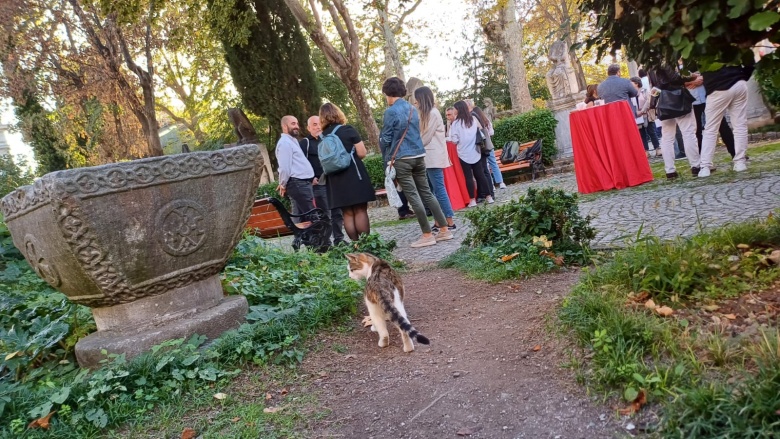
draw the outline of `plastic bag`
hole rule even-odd
[[[385,185],[386,193],[389,205],[395,208],[399,208],[403,204],[398,193],[394,180],[396,176],[395,169],[391,166],[387,166],[385,172]]]

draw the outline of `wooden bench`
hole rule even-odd
[[[529,154],[526,150],[533,148],[534,150],[530,153],[530,156],[518,161],[508,164],[503,164],[500,159],[503,149],[499,149],[494,151],[497,164],[502,174],[508,172],[519,170],[527,168],[531,168],[532,176],[532,180],[535,180],[536,175],[540,172],[546,172],[542,160],[542,153],[541,148],[542,144],[541,140],[529,142],[519,145],[518,157],[522,157]]]
[[[294,235],[292,246],[296,252],[303,245],[318,252],[325,252],[330,246],[330,237],[332,229],[331,223],[329,218],[322,209],[316,208],[302,215],[294,215],[288,212],[282,203],[278,199],[272,197],[255,200],[246,227],[249,233],[264,239]],[[300,218],[305,220],[296,224],[292,218]]]

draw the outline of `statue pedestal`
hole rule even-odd
[[[579,93],[571,94],[563,98],[553,100],[548,102],[547,106],[554,114],[555,118],[558,122],[555,129],[557,154],[557,158],[568,158],[573,156],[573,150],[570,130],[569,113],[576,108],[576,104],[584,101],[585,95],[584,91]]]

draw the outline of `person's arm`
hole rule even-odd
[[[361,141],[353,145],[354,146],[356,155],[361,159],[363,159],[367,154],[367,150],[363,141]]]
[[[487,133],[489,136],[493,136],[494,134],[494,128],[491,121],[489,120],[488,119]]]
[[[443,125],[440,115],[436,109],[432,109],[431,113],[429,115],[429,119],[428,124],[424,132],[421,132],[421,136],[422,142],[424,146],[429,144],[432,140],[438,128]],[[436,117],[437,114],[440,117]]]
[[[392,147],[395,128],[399,122],[393,111],[389,108],[384,112],[382,129],[379,136],[380,148],[383,158],[385,161],[389,160],[388,154],[392,154],[392,152],[388,153],[388,149]]]
[[[452,123],[450,130],[450,141],[455,144],[459,144],[461,135],[460,129],[461,129],[462,124],[454,123]]]
[[[286,185],[291,175],[293,153],[285,139],[281,139],[276,148],[276,154],[279,165],[278,172],[279,170],[279,184],[277,189],[283,197],[286,190]]]

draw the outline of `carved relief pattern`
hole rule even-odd
[[[164,251],[172,256],[183,256],[191,254],[200,248],[206,240],[207,234],[206,229],[203,223],[206,217],[206,209],[198,203],[188,200],[176,200],[164,206],[159,210],[155,224],[158,235],[158,240],[161,244]]]
[[[78,176],[64,181],[64,186],[67,193],[90,195],[121,190],[129,186],[141,186],[151,184],[160,184],[208,174],[215,171],[220,172],[244,169],[254,166],[259,152],[255,147],[239,147],[205,153],[194,153],[177,155],[161,158],[148,159],[146,163],[140,161],[125,167],[112,166],[108,169],[95,168],[87,170],[80,170]]]
[[[24,239],[24,252],[28,261],[35,272],[43,279],[52,286],[56,288],[61,285],[61,279],[57,270],[54,265],[38,254],[37,248],[38,246],[37,241],[33,235],[27,234]]]
[[[10,193],[0,201],[0,207],[6,222],[11,220],[42,204],[47,203],[50,199],[50,186],[48,182],[40,178],[32,185],[22,187]]]

